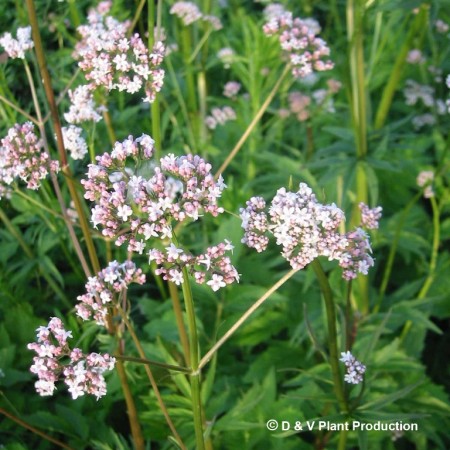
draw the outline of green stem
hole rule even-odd
[[[337,450],[345,450],[346,446],[347,438],[348,431],[344,429],[340,431],[339,436],[338,446]]]
[[[168,284],[170,296],[172,300],[173,308],[181,343],[183,350],[184,354],[185,362],[188,366],[191,366],[190,358],[189,339],[185,328],[182,309],[177,287],[174,283],[169,281]]]
[[[375,315],[379,310],[382,302],[384,298],[387,287],[391,274],[393,267],[394,260],[402,231],[406,220],[411,209],[423,195],[423,191],[421,191],[409,202],[403,210],[401,215],[397,222],[397,224],[394,235],[390,243],[390,248],[388,257],[380,286],[377,302],[372,311]]]
[[[22,115],[28,120],[32,122],[36,125],[38,125],[38,121],[33,117],[16,105],[10,101],[5,97],[2,95],[0,95],[0,101],[4,102],[6,104]]]
[[[162,142],[160,118],[160,104],[159,95],[157,95],[151,106],[152,137],[155,142],[155,153],[156,159],[160,159],[162,148]],[[155,5],[154,0],[148,0],[148,46],[149,52],[153,48],[155,40]],[[156,29],[156,33],[159,38],[159,27],[157,24]],[[158,11],[161,7],[161,2],[162,1],[158,0]]]
[[[192,370],[190,377],[191,387],[192,403],[196,441],[196,450],[204,450],[205,446],[203,430],[203,423],[201,397],[200,384],[201,386],[201,372],[199,368],[199,344],[197,332],[195,311],[188,271],[185,265],[182,270],[184,279],[182,286],[188,322],[189,336],[190,361]]]
[[[284,70],[268,96],[255,115],[253,119],[235,146],[225,160],[216,173],[215,178],[217,179],[225,170],[231,162],[242,147],[245,142],[256,126],[264,113],[267,109],[278,90],[291,69],[290,65],[286,65]]]
[[[343,383],[339,366],[336,324],[336,314],[333,296],[327,277],[323,270],[318,258],[311,263],[319,283],[320,287],[325,303],[328,327],[329,353],[329,360],[334,383],[335,394],[342,412],[348,413],[349,409],[344,391]]]
[[[427,277],[417,297],[419,299],[425,298],[434,280],[437,263],[439,249],[440,239],[440,214],[439,207],[436,201],[435,197],[431,197],[430,200],[432,208],[433,214],[433,241],[428,273]],[[412,326],[412,321],[408,320],[404,326],[401,334],[400,341],[403,342]]]
[[[363,25],[364,3],[359,0],[347,0],[347,25],[349,45],[350,74],[351,76],[351,87],[352,115],[355,132],[357,154],[359,158],[363,158],[367,152],[367,129],[366,106],[366,91],[364,69]]]
[[[404,72],[404,67],[406,63],[406,59],[408,52],[412,47],[414,40],[420,32],[427,28],[428,6],[424,4],[420,8],[418,13],[412,18],[412,24],[408,26],[409,32],[403,44],[398,51],[396,60],[390,74],[389,80],[384,88],[376,114],[374,125],[375,130],[383,127],[390,109],[394,95],[397,89]]]
[[[187,102],[188,112],[194,135],[195,141],[197,143],[198,133],[198,108],[195,85],[194,70],[194,64],[190,60],[192,49],[192,44],[191,27],[180,24],[182,28],[181,32],[182,44],[182,52],[185,71],[185,75],[187,92]]]
[[[363,28],[364,10],[364,2],[361,0],[347,0],[347,26],[349,46],[350,76],[351,74],[351,102],[352,118],[355,137],[356,151],[358,161],[356,167],[356,197],[353,209],[352,216],[351,225],[355,227],[358,222],[359,214],[358,204],[361,202],[368,203],[368,193],[367,180],[364,165],[364,160],[367,154],[367,116],[366,93],[365,66],[364,55],[364,32]],[[366,277],[358,277],[359,294],[357,297],[358,308],[362,314],[367,314],[369,310],[368,282]]]
[[[117,140],[112,121],[111,116],[108,109],[104,110],[102,115],[103,115],[104,122],[106,127],[109,140],[111,145],[112,145],[113,147]]]

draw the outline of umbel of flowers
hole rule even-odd
[[[42,326],[37,329],[37,342],[28,344],[29,349],[35,351],[37,355],[33,359],[34,364],[30,368],[31,372],[37,375],[39,379],[35,384],[36,391],[43,396],[48,396],[53,394],[56,388],[55,383],[62,378],[68,387],[73,399],[77,398],[86,394],[94,395],[98,399],[106,394],[106,384],[103,373],[114,368],[115,359],[108,354],[99,354],[95,353],[85,354],[78,348],[70,348],[67,340],[72,337],[71,331],[66,331],[60,318],[52,317],[47,326]]]
[[[367,274],[374,261],[370,255],[371,251],[368,236],[361,227],[344,234],[339,233],[339,225],[345,218],[343,211],[334,204],[328,205],[320,204],[310,188],[304,183],[300,183],[298,192],[289,192],[284,188],[279,189],[271,203],[267,215],[265,199],[258,197],[253,197],[248,201],[245,208],[241,208],[240,214],[245,232],[242,242],[248,246],[260,252],[265,250],[269,242],[268,234],[273,234],[276,239],[276,243],[282,247],[282,256],[289,261],[293,269],[302,269],[319,256],[326,256],[330,260],[338,260],[340,266],[344,269],[343,278],[349,280],[355,278],[358,273]],[[364,204],[363,213],[363,224],[371,228],[378,228],[378,219],[381,213],[380,207],[370,211]]]
[[[207,213],[216,216],[224,211],[218,204],[218,199],[226,186],[221,177],[216,182],[211,172],[211,165],[196,155],[175,156],[170,154],[155,162],[153,156],[153,139],[145,134],[135,140],[132,136],[122,142],[117,142],[111,152],[97,157],[97,164],[89,164],[88,179],[81,181],[85,189],[85,198],[96,203],[92,210],[92,221],[95,227],[102,227],[102,235],[115,240],[116,245],[128,244],[128,251],[142,253],[151,239],[173,239],[172,224],[188,220],[195,221],[202,215]],[[226,242],[208,248],[206,253],[195,256],[178,247],[173,243],[164,250],[151,249],[148,253],[151,261],[155,261],[158,266],[157,273],[165,279],[180,285],[183,281],[182,269],[186,266],[198,284],[206,282],[214,291],[239,279],[238,274],[225,252],[233,250],[231,243]]]

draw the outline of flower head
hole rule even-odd
[[[29,370],[38,376],[38,380],[35,384],[36,391],[43,396],[51,396],[56,388],[55,383],[62,377],[68,387],[73,399],[86,394],[94,395],[98,399],[106,394],[106,384],[103,373],[114,368],[115,359],[108,354],[99,354],[95,353],[85,354],[78,348],[70,349],[68,339],[72,337],[71,332],[65,330],[62,321],[53,316],[46,327],[42,326],[37,329],[37,341],[29,344],[28,349],[35,351],[37,355],[33,359],[33,364]]]
[[[33,48],[34,44],[31,38],[31,26],[26,27],[18,28],[17,33],[17,39],[14,39],[10,33],[5,33],[0,39],[0,44],[5,50],[9,57],[13,58],[17,58],[24,59],[26,51]]]
[[[367,205],[362,202],[358,205],[361,212],[361,221],[362,225],[369,229],[378,229],[379,225],[378,221],[379,221],[382,215],[382,207],[377,207],[370,209]]]
[[[371,251],[367,236],[361,228],[342,235],[338,230],[340,223],[345,219],[344,214],[335,204],[325,205],[319,203],[312,191],[305,183],[300,183],[298,192],[288,192],[284,187],[278,190],[270,205],[268,215],[265,211],[267,203],[260,197],[253,197],[247,203],[246,208],[241,208],[240,214],[245,232],[242,242],[260,252],[266,249],[269,241],[267,234],[272,234],[276,239],[276,243],[282,247],[282,255],[291,265],[295,269],[302,269],[319,256],[324,256],[331,260],[338,260],[340,265],[344,269],[343,278],[348,280],[354,278],[357,273],[367,274],[368,269],[374,263],[369,254]]]
[[[164,239],[172,236],[172,221],[181,222],[189,219],[196,221],[202,214],[207,213],[216,216],[224,210],[216,204],[225,186],[221,180],[215,181],[211,171],[211,165],[198,156],[190,155],[176,157],[171,153],[157,162],[152,160],[154,140],[149,136],[144,135],[136,139],[131,136],[123,142],[117,142],[111,152],[97,157],[97,164],[89,164],[88,179],[82,180],[85,190],[85,198],[95,202],[92,212],[92,221],[95,227],[102,226],[102,235],[116,239],[116,244],[121,245],[128,240],[128,250],[142,252],[146,241],[153,237]]]
[[[264,33],[269,36],[277,35],[282,49],[288,54],[292,69],[293,76],[297,78],[302,78],[316,71],[323,71],[332,69],[334,65],[332,61],[328,59],[330,52],[326,42],[316,36],[320,29],[317,22],[307,19],[294,18],[291,12],[287,11],[271,15],[269,20],[263,27]]]
[[[350,351],[342,352],[341,355],[340,361],[344,362],[347,370],[346,376],[345,374],[344,379],[347,383],[354,384],[358,384],[363,381],[363,375],[366,371],[366,367],[353,356]]]
[[[75,307],[77,315],[84,320],[94,319],[97,324],[104,326],[107,313],[108,313],[108,307],[113,306],[118,294],[132,283],[143,284],[145,281],[145,276],[142,272],[142,270],[137,268],[133,262],[129,261],[120,264],[116,261],[112,261],[106,268],[101,270],[96,276],[90,278],[85,286],[86,293],[77,297],[78,303]]]
[[[201,284],[205,283],[215,291],[225,286],[234,282],[239,282],[239,275],[236,269],[232,264],[230,259],[225,253],[234,249],[229,240],[214,246],[208,247],[205,253],[195,256],[172,244],[163,251],[157,249],[153,249],[148,252],[150,262],[154,261],[158,267],[155,271],[156,274],[162,276],[164,280],[170,281],[178,285],[182,284],[184,280],[182,272],[183,268],[187,268],[188,273],[192,275],[197,283]]]
[[[156,42],[150,53],[138,34],[134,34],[131,38],[126,37],[130,22],[120,22],[111,16],[107,16],[108,8],[99,7],[95,10],[91,10],[88,16],[89,24],[78,27],[78,31],[83,39],[76,45],[75,56],[79,61],[79,66],[85,74],[90,90],[102,86],[110,91],[114,89],[134,94],[144,88],[145,94],[144,101],[153,102],[157,93],[161,90],[163,84],[164,72],[160,67],[164,56],[164,45],[160,42]]]
[[[44,179],[50,171],[55,172],[59,171],[59,163],[50,159],[50,155],[44,150],[43,141],[34,133],[34,126],[31,122],[27,122],[22,125],[17,124],[10,128],[6,137],[1,139],[0,154],[0,198],[4,196],[8,197],[11,191],[10,186],[15,179],[18,178],[27,183],[27,188],[35,190],[40,187],[40,180]]]
[[[86,121],[90,121],[99,122],[102,118],[101,113],[107,109],[102,106],[97,106],[94,101],[92,88],[88,85],[80,85],[73,91],[69,89],[68,93],[71,103],[68,113],[63,114],[66,121],[72,124],[77,124]]]

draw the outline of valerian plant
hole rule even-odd
[[[0,155],[1,322],[0,341],[1,444],[8,448],[168,448],[195,449],[402,448],[410,444],[419,449],[448,448],[448,378],[441,364],[447,341],[449,255],[445,245],[449,237],[448,122],[450,77],[445,58],[450,20],[439,5],[359,1],[333,2],[222,2],[62,1],[51,11],[45,1],[26,0],[25,5],[11,2],[1,22],[0,111],[2,117]]]

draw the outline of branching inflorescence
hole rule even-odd
[[[221,177],[216,182],[211,172],[211,165],[198,156],[190,155],[176,157],[170,154],[162,158],[158,163],[153,160],[153,139],[146,134],[135,140],[131,136],[123,142],[116,143],[111,154],[107,153],[97,157],[97,164],[89,164],[88,179],[82,181],[86,191],[85,197],[96,203],[92,211],[92,221],[95,227],[101,226],[103,235],[114,240],[118,246],[128,242],[128,251],[143,253],[148,241],[153,238],[164,239],[173,237],[172,222],[179,223],[189,220],[195,221],[203,214],[208,213],[215,217],[224,211],[218,204],[218,199],[226,186]],[[152,249],[148,253],[151,261],[155,261],[160,266],[157,271],[163,278],[179,284],[183,282],[182,269],[187,266],[197,282],[202,283],[210,277],[207,283],[215,290],[239,279],[238,273],[224,253],[233,249],[229,242],[208,248],[206,253],[196,257],[172,244],[163,251]]]

